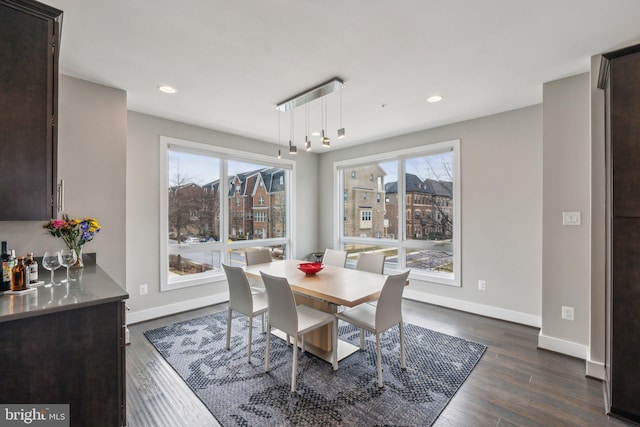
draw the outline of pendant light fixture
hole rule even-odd
[[[290,114],[291,118],[290,123],[290,129],[289,150],[289,154],[297,154],[297,148],[294,144],[293,146],[294,130],[294,112],[292,109]]]
[[[327,113],[326,96],[344,88],[344,82],[337,77],[312,88],[286,100],[276,105],[276,109],[282,112],[290,111],[291,115],[289,149],[289,154],[297,154],[297,148],[294,142],[294,109],[305,104],[305,150],[311,151],[311,142],[309,139],[309,108],[308,104],[317,99],[322,98],[321,113],[321,124],[322,128],[321,137],[322,145],[326,147],[330,147],[330,138],[326,135],[327,121]],[[345,136],[345,131],[342,125],[342,98],[340,98],[340,129],[338,129],[338,137],[341,138]]]
[[[280,112],[277,112],[278,116],[278,155],[278,159],[281,159],[281,151],[280,147],[281,143],[281,127]]]
[[[342,124],[342,105],[343,107],[342,98],[342,89],[340,89],[340,127],[337,132],[338,136],[337,135],[338,139],[342,139],[346,136],[345,129]]]
[[[308,137],[309,131],[309,107],[308,103],[305,103],[305,145],[306,151],[311,151],[311,142]]]
[[[322,103],[322,115],[323,119],[321,137],[322,145],[325,147],[330,147],[330,139],[329,137],[325,135],[326,123],[327,119],[326,108],[326,99],[323,98]]]

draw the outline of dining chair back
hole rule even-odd
[[[259,248],[261,249],[251,250],[245,251],[246,266],[249,266],[259,264],[272,262],[271,251],[267,248]]]
[[[383,274],[384,269],[384,265],[386,256],[381,253],[363,253],[365,252],[359,254],[356,264],[356,269],[358,270],[381,274]]]
[[[251,364],[251,353],[253,322],[253,317],[260,314],[262,315],[262,331],[265,332],[265,314],[268,310],[268,302],[265,293],[252,292],[246,275],[242,268],[230,266],[222,264],[227,278],[229,289],[229,298],[227,327],[226,348],[230,350],[230,338],[231,332],[232,312],[236,311],[248,317],[249,321],[248,360]]]
[[[339,250],[335,250],[327,248],[325,251],[322,261],[323,264],[335,266],[344,267],[346,263],[347,253],[346,251]]]
[[[404,344],[404,332],[401,307],[402,303],[402,294],[409,275],[409,271],[400,274],[388,276],[382,289],[376,306],[361,304],[352,308],[348,308],[341,312],[336,313],[336,317],[360,328],[360,349],[365,351],[364,329],[376,335],[376,354],[378,377],[378,386],[383,388],[382,371],[382,361],[380,343],[380,335],[397,324],[399,328],[401,368],[406,370],[406,362]]]
[[[302,340],[301,347],[303,353],[305,349],[304,334],[327,324],[331,324],[332,346],[332,363],[334,371],[338,367],[337,356],[337,320],[333,314],[318,310],[303,304],[297,305],[287,279],[283,277],[272,276],[261,272],[262,279],[266,288],[269,307],[269,317],[266,330],[267,334],[264,365],[265,372],[270,371],[270,339],[272,326],[293,337],[293,352],[292,365],[291,392],[296,393],[298,338]],[[287,336],[287,345],[289,338]]]
[[[394,326],[402,323],[402,313],[401,309],[403,292],[410,271],[401,274],[388,276],[378,299],[377,307],[375,313],[375,328],[380,331],[385,331]]]

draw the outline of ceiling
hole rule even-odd
[[[41,0],[64,11],[60,65],[61,73],[127,91],[127,109],[274,143],[280,139],[285,144],[290,136],[290,114],[275,111],[276,104],[337,76],[347,84],[342,93],[342,116],[347,138],[335,139],[340,117],[340,95],[327,95],[327,133],[332,137],[331,150],[541,103],[543,83],[589,71],[590,56],[640,42],[640,2],[636,0],[404,0],[400,1],[380,0],[181,0]],[[294,141],[301,150],[305,129],[304,106],[294,109]],[[309,132],[321,128],[321,104],[317,101],[309,105]],[[162,83],[176,87],[179,93],[170,96],[157,90]],[[426,103],[426,98],[437,93],[445,98],[439,103]],[[316,136],[311,141],[314,152],[323,150]]]

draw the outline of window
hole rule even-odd
[[[225,279],[220,263],[244,264],[244,255],[238,259],[235,254],[259,247],[272,247],[282,256],[289,253],[290,240],[288,219],[292,217],[292,203],[289,184],[294,172],[293,161],[284,160],[161,136],[161,235],[163,239],[161,246],[161,290],[166,291]],[[264,208],[254,212],[251,195],[257,191],[261,184],[259,191],[263,193],[258,200],[263,206],[267,196],[273,204],[272,209]]]
[[[261,206],[264,205],[264,197],[262,196],[260,196],[258,200],[258,204]]]
[[[459,141],[455,140],[431,145],[339,162],[334,165],[338,177],[340,197],[336,207],[345,213],[337,238],[339,246],[350,252],[347,265],[354,265],[351,261],[359,251],[375,251],[387,254],[386,267],[392,270],[412,269],[411,277],[436,283],[460,286],[461,246],[459,212],[460,208],[459,151]],[[381,205],[361,206],[363,198],[357,199],[357,193],[372,191],[370,176],[379,177],[373,184],[382,188],[376,195],[376,202]],[[366,181],[359,179],[345,179],[349,173],[352,178],[356,176],[367,177]]]

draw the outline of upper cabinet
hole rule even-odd
[[[0,221],[28,221],[45,220],[55,217],[57,208],[56,186],[57,140],[58,64],[62,11],[31,0],[0,0],[0,50],[2,57],[0,64],[0,177]]]

